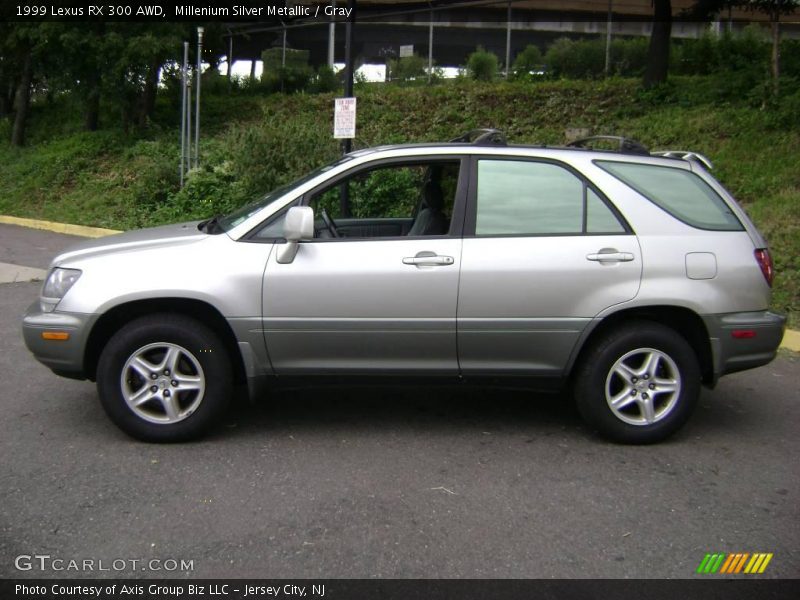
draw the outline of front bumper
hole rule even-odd
[[[768,311],[758,311],[717,315],[708,315],[703,317],[709,334],[713,357],[715,381],[722,375],[765,365],[775,358],[785,331],[786,316]]]
[[[59,375],[85,380],[84,361],[86,345],[91,328],[97,315],[60,312],[43,312],[38,301],[30,305],[23,319],[22,330],[25,343],[36,359]],[[47,340],[42,337],[44,331],[69,332],[69,340]]]

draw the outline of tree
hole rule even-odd
[[[772,92],[776,97],[779,91],[780,69],[780,16],[793,14],[800,9],[800,0],[697,0],[694,6],[688,11],[691,16],[707,19],[711,19],[722,10],[726,8],[741,8],[748,11],[760,12],[768,16],[770,22],[772,43],[771,64]]]
[[[3,68],[1,85],[6,88],[13,99],[10,107],[7,99],[3,101],[5,110],[13,109],[14,115],[11,136],[11,143],[16,146],[22,146],[25,142],[27,122],[36,67],[46,45],[48,27],[40,27],[36,24],[8,23],[0,31],[0,54]]]
[[[671,0],[653,0],[654,8],[654,14],[647,61],[643,83],[646,88],[652,87],[666,81],[668,72],[671,41],[672,11]]]
[[[780,16],[794,13],[800,6],[800,0],[747,0],[739,5],[746,10],[761,12],[769,16],[772,36],[771,70],[772,78],[772,89],[773,95],[777,96],[779,92],[780,64]]]

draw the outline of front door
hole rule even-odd
[[[276,374],[398,374],[410,372],[434,375],[455,375],[458,371],[456,344],[456,311],[461,250],[460,219],[452,217],[458,189],[460,162],[451,160],[425,161],[419,158],[412,164],[392,164],[357,168],[351,174],[307,195],[303,202],[315,209],[316,233],[313,241],[302,242],[294,259],[290,264],[279,264],[273,251],[266,268],[263,289],[263,329],[272,364]]]

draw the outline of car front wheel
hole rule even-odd
[[[230,363],[223,343],[215,333],[199,322],[181,315],[165,314],[142,317],[127,324],[112,337],[102,352],[97,368],[97,386],[102,406],[115,424],[132,437],[146,441],[163,442],[184,441],[202,436],[216,423],[228,404],[232,388]]]
[[[701,375],[695,352],[682,336],[668,327],[650,321],[635,321],[610,331],[597,340],[583,359],[578,371],[574,390],[577,407],[586,421],[606,437],[618,442],[643,444],[657,442],[673,434],[686,422],[695,406],[700,392]]]

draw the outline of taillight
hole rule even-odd
[[[768,249],[764,248],[754,250],[756,260],[769,286],[771,287],[774,279],[774,269],[773,262],[769,253]]]

